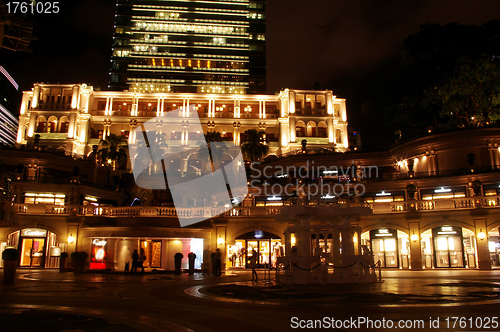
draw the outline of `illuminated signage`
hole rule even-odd
[[[455,234],[458,232],[454,231],[453,232],[453,227],[447,226],[443,227],[441,227],[441,231],[438,231],[437,234]]]
[[[322,198],[320,199],[332,199],[336,197],[334,196],[332,196],[328,194],[325,195],[320,197]]]
[[[255,233],[255,238],[262,238],[264,235],[263,231],[259,230],[256,230]]]
[[[441,189],[437,189],[433,192],[438,193],[442,193],[449,192],[452,190],[448,188],[445,189],[444,187],[439,188]]]
[[[267,200],[272,201],[274,201],[281,200],[281,197],[276,197],[274,194],[272,197],[268,197]]]
[[[376,196],[389,196],[392,194],[390,193],[385,193],[385,191],[380,192],[382,193],[377,193]]]
[[[375,236],[380,237],[389,236],[393,236],[393,234],[387,229],[379,229],[377,234],[375,234]]]
[[[45,237],[46,235],[46,230],[36,229],[26,229],[22,230],[22,235],[26,237]]]
[[[94,239],[93,242],[94,245],[99,246],[104,246],[108,243],[107,242],[106,240],[102,240]]]

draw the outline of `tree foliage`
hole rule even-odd
[[[106,164],[109,159],[113,164],[117,162],[120,164],[126,162],[128,154],[127,150],[127,144],[125,140],[121,137],[115,134],[110,134],[104,139],[99,142],[105,147],[98,151],[98,155],[102,162]]]
[[[388,118],[392,123],[415,128],[434,128],[431,131],[489,125],[498,120],[500,116],[500,20],[494,20],[479,26],[460,25],[453,23],[442,26],[435,24],[422,26],[421,31],[408,37],[405,41],[404,57],[412,63],[411,78],[404,92],[388,109]]]
[[[257,161],[268,153],[269,147],[265,144],[266,140],[264,137],[266,131],[259,131],[255,129],[252,129],[245,131],[241,146],[242,154],[252,162]]]
[[[203,143],[198,152],[198,156],[202,161],[210,163],[212,171],[215,171],[215,169],[220,167],[220,163],[222,162],[223,156],[225,152],[225,147],[220,144],[211,144],[211,142],[222,142],[223,140],[221,132],[210,131],[205,134],[206,145]]]

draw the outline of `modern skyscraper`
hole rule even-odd
[[[19,123],[17,118],[18,96],[18,84],[2,65],[0,68],[0,144],[12,145],[15,143],[17,134],[16,133]],[[16,116],[12,115],[16,113]]]
[[[118,0],[111,67],[110,88],[114,90],[123,90],[145,92],[237,93],[266,93],[265,37],[265,0]]]

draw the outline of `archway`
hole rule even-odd
[[[251,257],[254,253],[258,255],[257,264],[257,268],[269,268],[269,263],[272,266],[276,266],[277,258],[283,256],[284,250],[281,241],[281,237],[273,233],[259,230],[248,232],[236,237],[234,245],[228,245],[227,252],[228,266],[244,268],[247,268]]]
[[[326,122],[322,121],[321,120],[318,124],[317,129],[318,133],[317,136],[320,137],[326,138],[327,136],[327,126]]]
[[[59,121],[59,125],[58,132],[63,133],[68,133],[69,121],[68,117],[64,116],[62,116]]]
[[[306,132],[307,137],[316,137],[317,133],[316,123],[314,121],[310,121],[307,123]]]
[[[56,116],[50,116],[47,122],[48,126],[47,127],[47,133],[52,133],[57,132],[57,126],[58,120]]]
[[[42,115],[38,117],[36,123],[36,133],[42,133],[46,132],[47,121],[45,117],[45,116]]]
[[[305,132],[305,123],[302,121],[297,121],[296,126],[296,137],[305,137],[306,133]]]

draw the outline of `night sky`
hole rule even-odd
[[[268,93],[273,94],[283,88],[312,89],[317,81],[321,88],[331,89],[338,97],[347,98],[349,126],[364,133],[363,142],[371,139],[370,134],[378,132],[369,127],[379,118],[371,105],[383,96],[389,95],[405,81],[405,69],[407,65],[401,58],[404,40],[408,35],[418,32],[421,24],[432,23],[446,24],[451,22],[479,25],[495,18],[500,18],[500,4],[498,0],[453,0],[448,1],[422,0],[403,1],[399,0],[373,1],[364,0],[267,0],[267,69]],[[0,50],[0,65],[4,66],[18,82],[22,90],[31,89],[33,82],[68,83],[89,83],[104,90],[107,88],[114,20],[115,0],[62,0],[60,4],[61,12],[57,14],[39,14],[34,16],[38,22],[33,33],[40,39],[32,44],[33,53],[12,52],[4,49]]]

